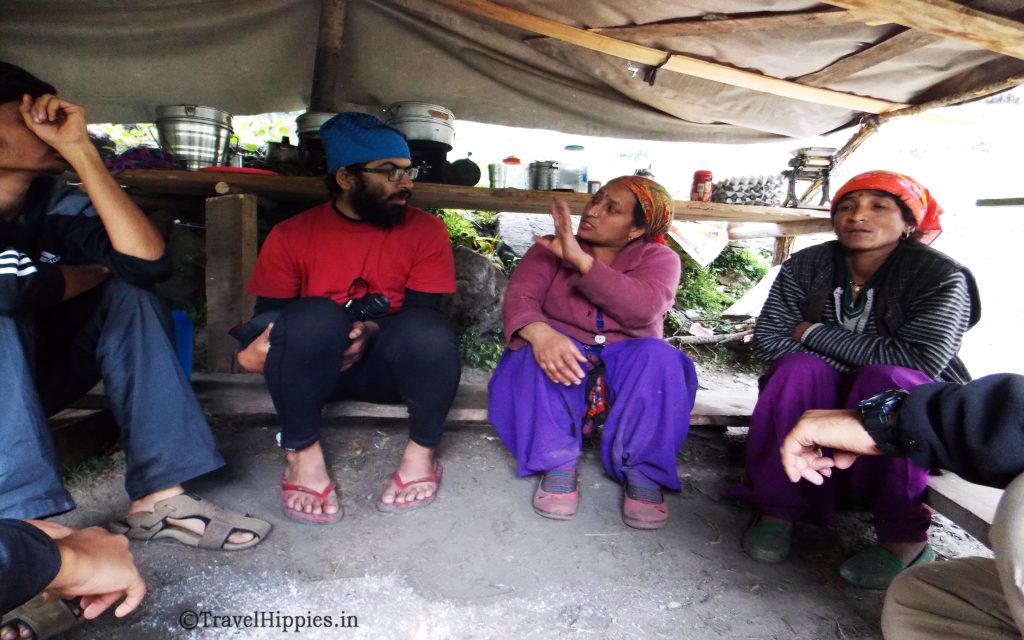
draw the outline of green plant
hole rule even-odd
[[[481,334],[473,332],[466,332],[461,336],[460,345],[463,362],[472,367],[492,372],[496,367],[505,347],[504,339],[499,333],[489,333]]]
[[[763,256],[746,247],[727,247],[718,258],[705,269],[688,257],[684,256],[680,283],[676,297],[676,307],[683,310],[692,309],[701,313],[700,323],[719,333],[731,331],[731,323],[721,317],[721,313],[741,297],[766,274],[769,266]],[[679,332],[678,322],[666,320],[666,335],[675,335]]]

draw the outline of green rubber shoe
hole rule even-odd
[[[790,552],[792,534],[791,529],[782,524],[760,520],[746,530],[742,538],[742,547],[745,553],[758,562],[774,564],[784,561]]]
[[[872,589],[886,589],[892,580],[902,571],[906,568],[930,562],[935,559],[935,550],[928,543],[913,561],[905,567],[899,557],[883,547],[875,545],[861,551],[850,558],[840,566],[841,576],[849,583],[860,587]]]

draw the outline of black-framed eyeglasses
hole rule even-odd
[[[404,176],[408,175],[410,180],[414,180],[418,177],[421,167],[415,166],[404,168],[371,168],[363,167],[352,169],[353,171],[386,175],[389,182],[399,182]]]

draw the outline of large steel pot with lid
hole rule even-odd
[[[230,139],[232,135],[232,117],[230,113],[212,107],[193,105],[165,105],[156,107],[156,123],[161,146],[174,155],[185,160],[188,169],[193,170],[208,166],[220,166],[226,164]]]
[[[300,114],[296,119],[296,124],[299,141],[298,145],[300,162],[305,169],[312,173],[317,175],[326,173],[326,159],[319,131],[321,126],[328,120],[338,114],[330,112],[318,112],[310,111]]]
[[[442,106],[424,102],[405,101],[393,103],[384,108],[385,116],[385,122],[402,132],[409,141],[427,141],[435,143],[443,147],[445,151],[451,151],[455,136],[453,124],[455,118],[452,111]]]

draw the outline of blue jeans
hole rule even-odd
[[[155,293],[115,280],[36,315],[0,316],[0,518],[40,518],[70,510],[75,504],[62,485],[47,416],[70,404],[102,379],[120,430],[120,445],[126,456],[125,487],[132,501],[214,470],[224,465],[208,425],[175,354],[169,312]]]

